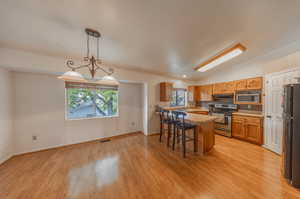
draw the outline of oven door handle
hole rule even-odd
[[[224,128],[215,128],[216,130],[220,130],[225,131],[228,129]]]

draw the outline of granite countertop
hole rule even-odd
[[[163,107],[164,109],[169,110],[173,110],[184,109],[188,112],[192,112],[203,111],[207,112],[210,111],[206,108],[200,107],[188,107],[182,106],[178,106],[176,107]]]
[[[205,108],[199,107],[200,108],[196,107],[194,108],[186,108],[186,111],[189,112],[199,112],[197,111],[209,112],[209,110]]]
[[[186,120],[196,124],[199,124],[213,121],[218,118],[217,117],[208,115],[192,113],[192,112],[203,111],[207,111],[208,113],[208,109],[200,107],[164,107],[164,109],[169,110],[185,109],[187,113],[187,116],[185,118]]]
[[[216,118],[217,120],[217,117],[208,115],[198,114],[191,113],[187,113],[187,115],[185,119],[193,123],[197,123],[198,124],[214,121]]]
[[[247,116],[258,117],[263,118],[264,116],[262,112],[258,111],[247,111],[239,110],[241,111],[234,112],[231,114],[236,115]]]

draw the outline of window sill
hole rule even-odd
[[[118,118],[119,117],[119,113],[118,115],[110,116],[98,117],[84,118],[77,118],[71,119],[65,118],[65,121],[72,121],[87,120],[94,120],[103,119],[114,118]]]

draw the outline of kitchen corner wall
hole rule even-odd
[[[12,156],[14,152],[13,133],[13,125],[12,127],[13,121],[13,109],[12,88],[12,73],[4,69],[0,69],[0,164],[11,157]]]

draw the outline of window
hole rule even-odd
[[[184,89],[174,89],[172,93],[172,97],[171,106],[185,106],[186,90]]]
[[[93,84],[71,83],[66,83],[66,94],[67,100],[66,115],[67,119],[76,119],[93,118],[110,117],[118,115],[118,87],[110,87],[99,85]]]

